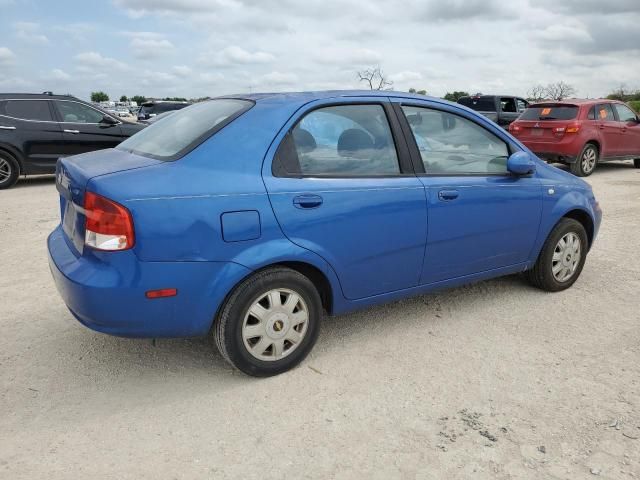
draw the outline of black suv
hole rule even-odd
[[[139,121],[144,121],[162,113],[181,109],[189,105],[189,102],[166,101],[151,101],[142,103],[137,115]]]
[[[47,174],[55,173],[56,162],[58,158],[95,150],[115,147],[120,142],[144,128],[144,124],[124,123],[108,113],[74,97],[46,93],[44,94],[0,94],[0,190],[14,185],[20,175]]]

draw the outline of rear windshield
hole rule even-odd
[[[217,99],[194,104],[162,119],[147,127],[118,145],[118,149],[162,160],[174,160],[182,156],[229,123],[253,106],[253,102],[239,99]]]
[[[462,97],[457,102],[463,105],[476,111],[482,111],[495,112],[496,108],[495,97]]]
[[[570,120],[576,118],[578,111],[578,106],[543,106],[536,106],[528,107],[522,114],[518,120],[533,120],[537,121],[542,120]]]

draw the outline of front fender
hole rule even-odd
[[[580,211],[588,215],[593,225],[593,236],[592,240],[594,240],[600,224],[601,213],[595,209],[595,199],[590,199],[587,195],[588,192],[576,191],[574,186],[543,186],[543,192],[544,196],[543,203],[543,211],[542,220],[536,241],[532,250],[530,257],[530,263],[532,264],[536,261],[545,242],[552,230],[559,221],[568,214],[573,211]]]

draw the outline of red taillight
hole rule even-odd
[[[579,132],[580,128],[580,124],[576,123],[572,123],[567,126],[565,130],[565,133],[575,133]]]
[[[512,133],[518,133],[522,131],[522,127],[516,124],[512,123],[509,126],[509,131]]]
[[[84,208],[86,217],[85,232],[85,244],[93,249],[112,251],[132,248],[135,242],[132,218],[130,212],[123,206],[109,199],[92,192],[85,192]]]

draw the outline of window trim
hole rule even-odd
[[[10,115],[6,115],[0,114],[0,117],[8,118],[14,120],[29,122],[42,123],[57,123],[57,116],[54,108],[51,104],[51,99],[47,98],[26,98],[22,99],[16,98],[1,98],[0,102],[19,101],[46,101],[52,120],[39,120],[27,119],[18,117],[14,117]]]
[[[400,124],[403,130],[406,142],[408,144],[416,175],[420,177],[500,177],[507,178],[517,176],[507,170],[505,173],[429,173],[426,170],[419,151],[415,137],[402,108],[404,106],[433,110],[457,116],[469,121],[480,127],[507,145],[507,151],[509,156],[516,152],[521,150],[517,145],[502,138],[486,126],[479,123],[469,116],[463,115],[445,108],[438,108],[438,106],[426,105],[410,101],[402,101],[393,104],[396,114],[400,119]]]
[[[399,120],[390,102],[386,99],[361,101],[337,101],[315,105],[298,116],[282,137],[274,151],[271,162],[271,175],[275,178],[294,178],[298,179],[307,178],[334,179],[379,178],[391,178],[414,177],[416,173],[411,160],[410,151],[403,134]],[[399,169],[399,173],[391,174],[355,174],[351,175],[339,174],[300,174],[276,172],[278,153],[281,147],[296,126],[307,116],[317,110],[339,106],[373,106],[381,106],[385,114],[396,152]]]

